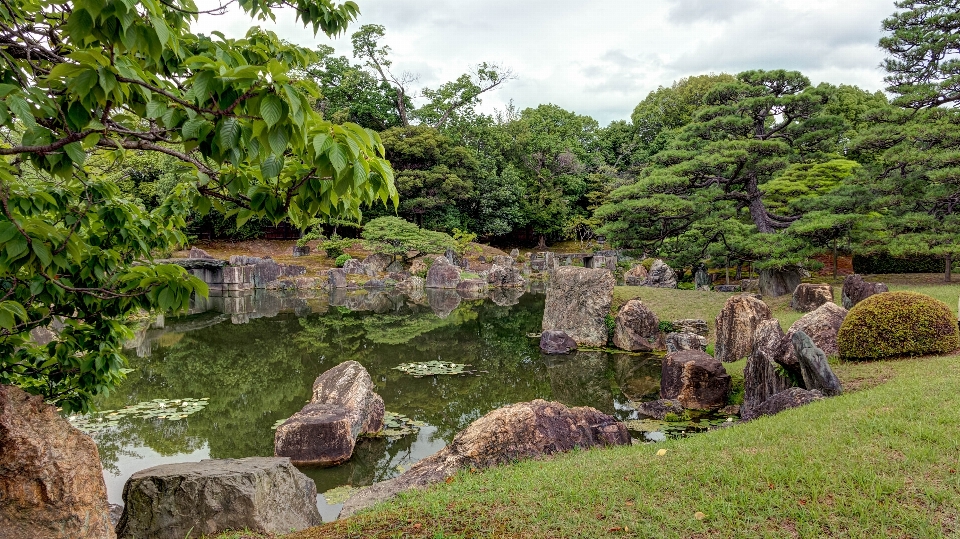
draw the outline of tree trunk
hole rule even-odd
[[[726,279],[725,284],[728,285],[730,284],[729,257],[730,256],[727,256],[725,262],[725,275]]]
[[[952,254],[947,254],[945,258],[945,267],[944,282],[951,282],[952,278]]]
[[[833,278],[836,279],[838,275],[837,267],[838,263],[837,240],[838,239],[834,238],[833,243]]]

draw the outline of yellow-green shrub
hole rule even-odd
[[[957,322],[948,306],[935,298],[915,292],[889,292],[872,296],[853,307],[842,324],[837,337],[840,357],[846,359],[875,359],[899,356],[932,354],[950,352],[960,347],[960,334]]]

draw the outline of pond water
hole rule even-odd
[[[111,503],[121,503],[123,483],[133,472],[163,463],[273,455],[274,425],[298,411],[309,400],[314,379],[322,372],[346,360],[357,360],[368,370],[388,411],[402,414],[425,425],[417,433],[393,439],[361,439],[350,462],[330,469],[302,468],[316,482],[319,493],[344,485],[363,486],[396,476],[418,460],[442,448],[458,432],[489,411],[508,404],[542,398],[573,406],[588,405],[626,421],[637,417],[629,402],[655,399],[659,390],[660,356],[583,351],[564,357],[541,356],[537,339],[527,336],[540,331],[545,296],[536,292],[494,291],[492,297],[467,300],[446,289],[411,297],[390,293],[289,294],[263,291],[247,298],[213,298],[195,306],[189,315],[167,319],[139,332],[128,350],[132,371],[120,389],[97,403],[100,410],[112,410],[155,399],[208,399],[206,407],[182,419],[126,417],[95,433]],[[476,375],[414,377],[393,368],[402,363],[438,360],[472,365]],[[322,494],[317,501],[325,520],[335,519],[341,505],[328,503]],[[662,433],[646,434],[652,440]]]

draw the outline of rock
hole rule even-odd
[[[778,393],[765,400],[755,411],[754,418],[766,415],[774,415],[784,410],[797,407],[808,404],[815,401],[823,399],[823,395],[817,390],[808,390],[796,387],[793,387]]]
[[[651,311],[637,298],[629,301],[621,307],[615,318],[615,329],[613,337],[613,345],[621,349],[631,351],[642,351],[647,352],[662,348],[660,337],[659,321],[656,315]]]
[[[499,255],[493,257],[492,264],[506,268],[513,268],[515,260],[512,257]]]
[[[506,267],[494,264],[487,274],[487,282],[493,287],[508,288],[524,286],[525,282],[519,270],[512,267]]]
[[[706,337],[709,333],[709,328],[705,320],[698,319],[679,319],[672,322],[676,332],[683,333],[692,333]]]
[[[666,335],[665,342],[665,346],[668,353],[684,350],[694,350],[705,351],[707,346],[707,341],[705,337],[692,333],[681,332],[683,333],[670,333]]]
[[[415,291],[423,291],[425,283],[423,279],[417,276],[410,276],[397,282],[396,287],[399,290],[408,292]]]
[[[213,259],[214,257],[209,254],[204,250],[193,246],[190,250],[188,257],[192,259]]]
[[[607,342],[607,330],[604,317],[609,314],[615,281],[612,273],[607,270],[572,267],[561,267],[554,271],[547,288],[542,330],[560,330],[565,332],[581,346],[603,347]]]
[[[713,289],[718,292],[724,292],[728,293],[733,292],[741,292],[741,285],[718,285]]]
[[[446,319],[452,312],[458,308],[461,302],[461,298],[456,290],[447,289],[427,288],[425,291],[428,304],[433,312],[440,318]]]
[[[801,274],[798,268],[788,268],[784,269],[773,269],[761,270],[759,274],[759,291],[763,296],[776,297],[792,294],[797,287],[801,282]]]
[[[115,528],[118,524],[123,512],[123,506],[118,504],[109,504],[109,518],[111,523]]]
[[[760,292],[759,279],[742,279],[740,285],[740,289],[745,292],[749,291],[754,292]]]
[[[706,268],[703,264],[699,264],[694,274],[694,280],[697,290],[710,290],[712,282]]]
[[[636,404],[637,411],[641,415],[663,421],[668,413],[672,413],[678,415],[684,413],[684,408],[680,401],[675,399],[660,399],[658,400]]]
[[[677,279],[674,270],[661,260],[657,259],[650,268],[649,275],[647,279],[646,286],[660,288],[677,288]]]
[[[481,279],[467,279],[457,284],[456,293],[464,299],[470,300],[483,299],[485,296],[488,289],[486,281]]]
[[[825,352],[815,345],[813,340],[802,330],[798,330],[792,335],[791,342],[796,356],[798,357],[805,388],[809,390],[818,390],[825,396],[834,396],[842,394],[842,385],[830,368]]]
[[[873,295],[890,291],[884,283],[870,283],[863,280],[862,276],[856,274],[846,276],[843,283],[841,301],[844,308],[849,309],[865,299]]]
[[[839,354],[839,349],[837,339],[838,332],[848,312],[847,310],[832,303],[826,303],[817,309],[805,315],[792,324],[788,330],[786,336],[788,344],[792,342],[793,335],[800,330],[806,333],[813,341],[816,346],[829,356],[835,356]],[[799,379],[801,375],[800,364],[792,346],[788,346],[786,352],[778,362],[792,372]]]
[[[435,262],[431,266],[427,273],[425,288],[455,289],[460,281],[460,272],[458,268],[450,263],[443,257],[437,257]]]
[[[329,288],[334,289],[347,287],[346,272],[343,268],[335,268],[328,271],[328,280]]]
[[[717,411],[719,414],[731,416],[739,416],[741,413],[741,405],[729,405],[724,407]]]
[[[33,396],[14,386],[0,385],[0,532],[5,539],[106,539],[115,537],[114,528],[110,521],[106,489],[97,447],[91,438],[73,427],[39,396]]]
[[[280,264],[269,257],[262,258],[258,257],[239,255],[232,255],[229,260],[230,265],[235,266],[243,266],[250,265],[254,266],[252,279],[254,288],[270,288],[270,284],[278,280],[285,278],[292,278],[303,276],[306,272],[305,266]]]
[[[362,284],[362,288],[367,289],[380,290],[385,288],[385,281],[381,279],[371,279]]]
[[[345,261],[342,269],[349,275],[363,275],[372,277],[376,275],[376,272],[366,265],[360,260],[351,258]]]
[[[511,288],[493,288],[488,292],[488,296],[497,306],[510,306],[518,304],[524,292],[522,288],[513,287]]]
[[[753,349],[744,371],[744,400],[741,412],[742,419],[750,419],[756,416],[758,407],[770,397],[787,389],[793,385],[790,379],[778,373],[777,364],[787,355],[790,344],[777,319],[771,319],[760,322],[754,334]]]
[[[240,459],[205,460],[198,462],[161,465],[137,472],[128,479],[123,489],[124,511],[117,529],[120,538],[183,539],[189,537],[212,536],[228,530],[248,530],[261,533],[287,533],[322,524],[322,520],[316,506],[316,487],[313,481],[298,470],[285,458],[252,457]]]
[[[648,271],[641,263],[628,270],[624,275],[624,281],[627,286],[643,286],[646,284],[648,277]]]
[[[762,321],[772,318],[771,312],[768,306],[761,301],[752,297],[743,295],[729,297],[716,318],[716,335],[715,354],[718,360],[725,362],[736,361],[751,354],[755,330]]]
[[[660,398],[665,399],[678,399],[684,408],[700,410],[715,410],[725,405],[731,388],[731,379],[720,362],[704,352],[693,350],[687,350],[667,354],[662,363]]]
[[[391,255],[383,253],[374,253],[363,259],[362,264],[371,270],[374,274],[386,272],[388,267],[394,262],[394,257]]]
[[[817,284],[803,283],[798,286],[794,292],[790,307],[799,312],[809,312],[814,310],[824,304],[833,302],[833,293],[832,286],[828,284]]]
[[[311,251],[311,247],[309,245],[305,245],[301,246],[295,245],[292,250],[292,255],[295,257],[300,257],[309,255]]]
[[[342,519],[410,488],[421,488],[444,480],[462,469],[483,469],[513,462],[517,460],[579,448],[583,449],[597,446],[630,445],[630,437],[624,425],[613,418],[589,407],[569,408],[560,403],[536,400],[531,402],[514,404],[491,412],[474,422],[454,437],[453,441],[440,451],[422,460],[400,476],[371,486],[358,492],[346,502],[340,515]]]
[[[510,251],[509,256],[514,259],[515,259],[520,256],[518,255],[520,254],[518,249],[515,248]]]
[[[540,347],[541,351],[546,354],[566,354],[577,350],[577,343],[563,331],[558,331],[548,330],[541,333]]]
[[[382,427],[384,408],[383,399],[373,391],[374,386],[367,371],[357,361],[346,361],[325,372],[315,380],[311,401],[300,411],[278,427],[275,434],[275,456],[288,457],[294,465],[334,466],[350,459],[359,434],[378,432]]]

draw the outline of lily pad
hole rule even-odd
[[[433,360],[427,362],[405,363],[393,368],[417,377],[439,375],[449,375],[472,374],[475,372],[466,369],[472,365]]]
[[[386,411],[384,415],[384,425],[380,432],[369,435],[376,437],[397,438],[417,433],[425,424],[421,422],[413,420],[406,416],[392,412]]]
[[[119,409],[101,411],[86,415],[72,415],[67,417],[68,421],[76,428],[88,434],[93,435],[120,425],[119,421],[125,418],[166,420],[179,421],[203,409],[209,402],[208,398],[197,399],[185,398],[183,399],[156,399],[145,401]]]
[[[326,491],[322,493],[327,503],[333,505],[345,503],[351,496],[366,487],[356,487],[349,485],[344,485]]]

